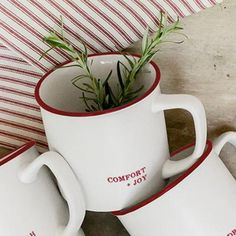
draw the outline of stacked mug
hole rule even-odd
[[[160,72],[158,67],[154,62],[150,62],[139,74],[137,78],[137,86],[144,83],[144,89],[141,95],[130,103],[119,107],[102,111],[90,112],[83,112],[84,104],[80,101],[77,88],[68,81],[80,73],[80,69],[76,67],[66,67],[62,70],[52,70],[43,77],[36,86],[35,95],[37,101],[40,106],[50,151],[39,156],[32,143],[27,144],[3,159],[0,174],[4,175],[4,171],[15,172],[7,181],[12,181],[9,188],[16,188],[17,200],[13,206],[10,202],[8,208],[17,208],[19,213],[14,216],[20,218],[23,222],[13,229],[7,225],[0,231],[1,235],[12,236],[18,234],[30,236],[44,235],[73,236],[84,235],[80,228],[86,210],[101,212],[111,212],[118,217],[131,235],[136,236],[163,236],[178,235],[185,236],[189,235],[204,236],[227,236],[236,235],[236,222],[233,216],[236,206],[236,182],[219,158],[219,154],[226,141],[236,145],[236,133],[232,132],[225,133],[216,140],[214,144],[206,140],[207,130],[205,113],[202,103],[195,97],[188,95],[171,95],[161,94],[160,87]],[[183,109],[190,112],[194,120],[196,143],[186,147],[174,153],[170,158],[164,114],[164,110],[177,108]],[[92,71],[98,78],[104,78],[113,69],[113,76],[111,80],[115,85],[117,61],[126,64],[127,60],[122,55],[115,53],[89,55],[89,60],[93,62]],[[10,189],[5,194],[5,199],[12,197]],[[73,62],[66,62],[61,67],[73,65]],[[29,214],[36,215],[29,220],[25,220]],[[55,176],[55,182],[49,175],[49,171]],[[38,224],[39,218],[43,218],[43,223]],[[27,207],[23,207],[23,202],[27,203]],[[6,210],[6,203],[1,207]],[[34,200],[40,201],[36,206]],[[55,183],[59,184],[57,189]]]
[[[85,202],[82,189],[68,164],[58,153],[51,151],[39,155],[35,147],[35,143],[31,141],[4,157],[0,159],[0,173],[1,183],[0,187],[1,195],[0,194],[1,220],[0,235],[9,236],[14,236],[18,235],[27,236],[84,236],[82,229],[80,229],[85,213]],[[54,181],[51,175],[52,173],[59,186],[67,203],[61,198],[61,194]]]

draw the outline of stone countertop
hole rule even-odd
[[[204,105],[206,110],[208,127],[208,136],[211,140],[224,132],[230,130],[236,130],[236,32],[235,28],[236,16],[236,0],[228,0],[222,4],[206,10],[196,15],[184,18],[181,22],[184,28],[184,32],[189,38],[182,44],[167,44],[163,46],[161,50],[154,59],[158,64],[161,70],[161,88],[163,93],[191,94],[198,97]],[[168,131],[170,147],[172,151],[184,145],[194,141],[194,129],[191,116],[188,113],[181,110],[174,110],[165,112]],[[127,236],[129,235],[116,218],[107,213],[101,213],[87,212],[83,226],[86,236]],[[236,151],[231,145],[227,144],[222,153],[222,158],[226,165],[236,178]],[[137,52],[141,42],[138,42],[127,50],[130,52]],[[0,149],[0,157],[8,152],[4,149]]]

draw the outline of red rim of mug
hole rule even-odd
[[[150,88],[141,96],[135,99],[131,102],[124,105],[109,109],[103,110],[104,111],[86,112],[70,112],[59,110],[46,104],[40,96],[40,88],[44,80],[46,80],[49,75],[55,71],[55,68],[49,71],[40,79],[35,88],[35,98],[39,105],[44,109],[52,113],[65,116],[84,117],[102,115],[110,113],[121,110],[130,106],[142,100],[150,94],[158,85],[160,81],[160,70],[156,63],[155,64],[152,60],[148,63],[151,64],[155,70],[156,74],[155,80]],[[110,53],[106,53],[92,54],[88,56],[91,57],[102,56],[113,55],[124,55],[122,54],[117,52],[117,53],[112,52]],[[72,61],[67,61],[57,66],[59,67],[63,66],[71,62]],[[140,57],[139,55],[135,54],[126,54],[128,55],[136,57]]]
[[[30,141],[25,144],[21,146],[17,149],[8,154],[2,158],[0,160],[0,166],[1,166],[17,157],[21,154],[35,145],[35,141]]]
[[[112,214],[116,216],[120,216],[128,214],[137,210],[145,206],[155,200],[159,198],[163,195],[170,191],[170,190],[176,186],[180,183],[194,171],[197,167],[201,165],[201,164],[209,155],[212,150],[212,142],[209,140],[207,140],[207,142],[206,149],[200,158],[186,171],[176,179],[160,191],[150,197],[131,207],[116,211],[113,211]],[[183,147],[172,153],[171,156],[172,157],[177,154],[189,148],[194,146],[196,144],[190,144],[188,145]]]

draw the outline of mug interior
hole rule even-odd
[[[35,145],[35,142],[33,141],[29,141],[29,142],[23,145],[17,149],[13,151],[5,156],[1,158],[0,159],[0,166],[1,166],[8,162],[12,160],[21,154]]]
[[[115,211],[111,214],[118,216],[125,215],[129,213],[133,212],[141,208],[155,200],[159,198],[166,193],[170,191],[186,178],[199,167],[203,161],[207,158],[212,150],[212,142],[209,140],[207,140],[206,147],[204,152],[200,158],[186,171],[184,172],[172,181],[164,188],[160,191],[150,197],[139,203],[129,208],[123,209],[119,211]],[[182,159],[189,156],[192,152],[194,148],[195,144],[190,144],[176,151],[171,154],[171,159],[173,160],[177,160]]]
[[[67,62],[60,65],[58,69],[49,71],[38,83],[35,90],[35,97],[40,106],[49,111],[59,114],[77,116],[98,115],[99,112],[85,112],[85,108],[86,108],[82,99],[82,91],[72,84],[71,80],[79,75],[84,74],[83,70],[81,68],[74,66],[76,62]],[[94,76],[104,81],[111,70],[112,74],[109,83],[115,92],[118,83],[117,68],[117,62],[119,61],[126,65],[129,69],[129,64],[123,55],[116,53],[108,53],[106,54],[97,54],[89,56],[88,60],[91,65],[91,71]],[[139,97],[135,99],[131,102],[123,106],[118,107],[119,110],[129,105],[134,104],[150,94],[159,83],[160,77],[160,70],[154,62],[149,62],[138,74],[134,89],[144,85],[144,89],[140,93]],[[83,84],[89,80],[85,78],[86,79],[81,79],[76,82],[77,86],[83,87]],[[112,108],[100,113],[107,113],[116,110],[118,108]],[[134,59],[131,57],[138,58],[136,54],[128,57]],[[74,65],[73,66],[64,68],[62,67]]]

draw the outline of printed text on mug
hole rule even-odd
[[[142,183],[142,182],[147,180],[146,167],[144,167],[137,170],[124,175],[119,176],[109,177],[107,179],[108,183],[110,183],[110,184],[123,182],[127,183],[127,186],[134,186],[138,184]]]
[[[226,235],[227,236],[235,236],[236,234],[236,229],[233,229],[231,232]]]
[[[37,236],[33,230],[32,232],[27,235],[28,236]]]

